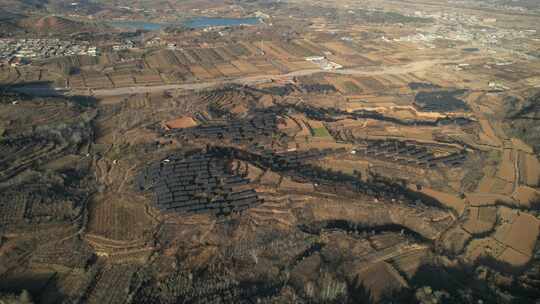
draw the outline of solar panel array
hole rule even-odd
[[[250,180],[229,172],[227,161],[204,154],[195,154],[187,157],[172,157],[149,167],[138,176],[137,182],[141,190],[149,189],[154,192],[156,207],[162,211],[169,212],[175,212],[191,214],[196,213],[211,213],[217,215],[223,215],[242,211],[261,202],[256,192],[250,185]]]

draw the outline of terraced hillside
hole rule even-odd
[[[0,93],[0,303],[192,304],[215,303],[253,304],[430,303],[537,303],[540,298],[540,196],[539,61],[535,53],[540,45],[536,12],[498,5],[504,1],[477,2],[436,0],[325,1],[305,0],[269,1],[159,1],[137,0],[97,1],[0,1],[17,6],[10,12],[0,10],[0,20],[26,32],[1,40]],[[260,22],[250,25],[186,29],[181,24],[186,18],[199,17],[259,17]],[[162,29],[132,30],[100,27],[80,20],[118,21]],[[31,9],[28,14],[18,15],[16,8]]]

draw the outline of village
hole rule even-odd
[[[32,63],[34,61],[58,57],[83,55],[92,56],[98,56],[99,54],[97,47],[89,45],[87,42],[75,42],[63,41],[59,39],[0,39],[0,64],[15,66],[23,65]]]

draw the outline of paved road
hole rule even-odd
[[[402,74],[415,72],[423,70],[439,64],[452,63],[456,61],[452,61],[435,59],[431,60],[419,61],[404,65],[380,67],[375,68],[369,67],[345,69],[330,71],[325,71],[318,69],[301,70],[285,74],[275,75],[264,75],[238,78],[232,80],[201,82],[185,84],[178,84],[151,86],[146,86],[128,87],[107,89],[87,90],[73,90],[71,94],[78,95],[92,95],[98,97],[106,97],[130,94],[153,93],[169,90],[199,90],[225,84],[254,84],[268,82],[279,79],[310,75],[318,73],[329,73],[347,75],[355,75],[372,76],[388,74]]]
[[[262,83],[302,76],[306,76],[320,73],[348,75],[372,76],[394,74],[403,74],[416,72],[424,70],[440,64],[455,64],[472,59],[471,57],[454,60],[446,60],[438,59],[418,61],[403,65],[388,66],[380,67],[361,67],[328,71],[317,69],[309,69],[291,72],[291,73],[275,75],[263,75],[243,77],[227,80],[218,80],[203,82],[150,86],[140,86],[90,90],[86,89],[53,88],[46,86],[21,86],[14,89],[20,92],[40,96],[76,95],[83,96],[108,97],[134,94],[149,93],[157,93],[169,90],[199,90],[227,84],[253,85],[258,83]]]

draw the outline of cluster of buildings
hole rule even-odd
[[[134,41],[127,39],[122,42],[118,44],[113,45],[112,47],[113,51],[119,51],[133,49],[137,46],[136,45]]]
[[[323,70],[332,70],[341,69],[343,66],[337,63],[331,61],[326,58],[327,57],[321,56],[313,56],[309,57],[306,57],[305,60],[313,63],[317,65]]]
[[[520,45],[520,43],[507,44],[503,42],[512,41],[518,41],[522,39],[529,39],[537,34],[534,29],[528,30],[515,29],[496,27],[497,19],[493,18],[481,18],[477,16],[450,12],[444,13],[434,13],[428,14],[421,12],[415,12],[414,16],[427,17],[433,18],[436,21],[437,25],[412,35],[392,39],[396,41],[421,42],[428,46],[434,47],[432,43],[436,40],[446,40],[464,42],[471,42],[489,49],[502,47],[507,48],[514,48]],[[385,36],[382,40],[389,41]]]
[[[429,42],[440,39],[469,42],[474,41],[474,42],[488,46],[497,44],[502,40],[509,40],[525,38],[534,33],[533,31],[524,31],[501,29],[486,28],[475,30],[460,26],[457,26],[452,28],[444,27],[440,27],[436,30],[432,32],[417,33],[413,35],[397,38],[396,41],[416,41]]]
[[[91,46],[87,43],[84,42],[76,43],[66,41],[62,41],[58,39],[0,39],[0,63],[15,66],[31,63],[33,60],[37,60],[57,57],[79,55],[98,56],[98,50],[96,46]]]
[[[490,1],[482,1],[460,0],[450,0],[449,3],[453,5],[460,6],[472,6],[480,8],[490,9],[519,12],[520,13],[531,12],[531,9],[527,8],[524,6],[520,6],[520,1],[516,0],[510,1],[498,1],[494,0]],[[521,1],[524,2],[526,1]]]

